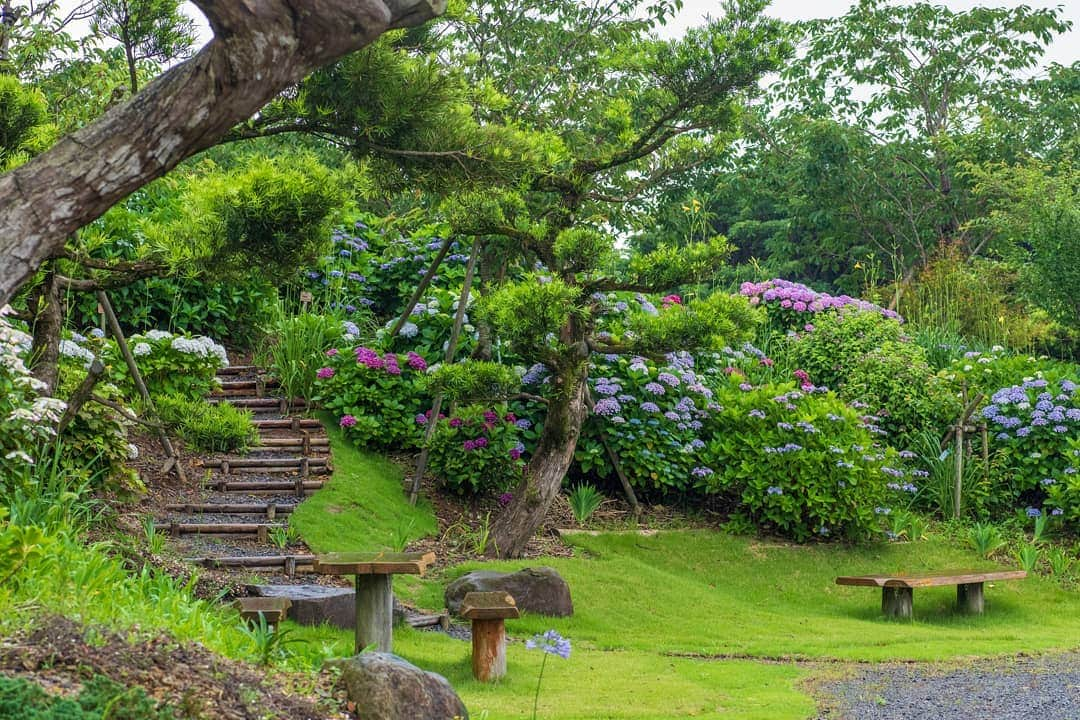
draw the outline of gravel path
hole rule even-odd
[[[829,710],[820,715],[819,720],[968,720],[972,718],[993,718],[997,720],[1077,720],[1080,716],[1080,653],[1069,653],[1064,655],[979,662],[967,667],[895,666],[866,670],[847,680],[823,684],[820,689]]]

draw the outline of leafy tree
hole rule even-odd
[[[44,149],[52,140],[56,128],[48,122],[46,102],[42,93],[21,83],[14,76],[0,74],[0,171],[12,168]]]
[[[649,255],[619,262],[610,226],[642,211],[659,186],[704,162],[727,143],[732,125],[761,74],[775,68],[789,51],[779,23],[759,15],[765,3],[752,0],[725,4],[723,17],[677,41],[658,41],[647,34],[655,19],[634,19],[637,2],[583,5],[570,1],[485,5],[457,37],[458,51],[475,60],[474,72],[493,73],[490,82],[506,99],[486,113],[490,121],[513,122],[549,139],[544,161],[514,184],[455,196],[443,205],[457,233],[511,239],[528,263],[539,262],[542,269],[493,292],[485,299],[483,317],[525,360],[544,362],[553,373],[543,434],[513,501],[493,525],[493,546],[501,556],[518,556],[546,514],[571,463],[587,410],[587,382],[590,352],[656,353],[738,335],[752,320],[747,304],[719,295],[667,311],[613,339],[596,334],[601,294],[616,291],[661,291],[710,276],[725,260],[730,249],[722,239],[681,249],[665,245]],[[558,56],[558,74],[543,71],[543,61]],[[517,52],[529,43],[537,54]]]
[[[188,56],[194,41],[194,22],[180,10],[180,0],[97,0],[91,27],[95,33],[118,42],[122,48],[127,65],[131,94],[139,91],[139,63],[146,61],[161,63]]]

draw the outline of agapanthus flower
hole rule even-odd
[[[568,659],[571,652],[571,644],[569,639],[563,638],[556,630],[549,630],[542,634],[538,634],[527,640],[525,645],[527,649],[538,649],[545,653],[558,656],[564,659]]]

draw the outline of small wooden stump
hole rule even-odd
[[[232,605],[240,612],[242,619],[248,622],[257,622],[260,614],[264,616],[268,625],[275,626],[286,618],[288,610],[291,606],[291,602],[288,598],[268,597],[243,597],[235,600]]]
[[[472,664],[474,677],[481,682],[490,682],[505,676],[507,670],[505,620],[521,617],[513,597],[503,592],[470,592],[465,595],[462,603],[461,616],[471,621],[472,651]]]

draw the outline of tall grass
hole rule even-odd
[[[208,452],[244,452],[258,440],[258,433],[252,421],[252,414],[250,410],[235,407],[227,403],[212,405],[201,398],[190,399],[177,395],[165,395],[156,397],[155,402],[159,416],[164,423],[176,431],[179,436],[196,449]]]
[[[272,320],[265,329],[267,337],[257,356],[257,360],[270,366],[272,374],[277,378],[286,397],[309,399],[313,396],[317,370],[324,365],[326,351],[340,343],[344,336],[343,320],[331,314],[322,314],[305,310],[296,315],[287,314],[283,306],[279,306]],[[372,333],[370,320],[362,317],[359,322],[352,321],[364,335]]]

